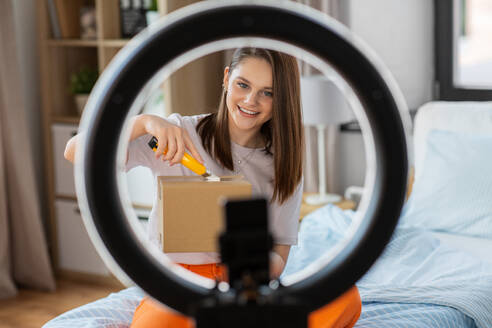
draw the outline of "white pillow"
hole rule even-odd
[[[425,153],[415,179],[410,198],[405,206],[400,219],[400,226],[407,227],[422,227],[431,230],[492,239],[492,136],[470,134],[472,133],[432,130],[426,134]]]
[[[466,101],[456,102],[437,101],[427,103],[420,107],[415,117],[414,130],[414,142],[415,160],[414,164],[416,177],[420,173],[426,149],[425,141],[429,131],[434,130],[464,132],[482,135],[492,135],[492,102],[480,102]]]

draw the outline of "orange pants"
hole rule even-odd
[[[308,318],[308,328],[349,328],[354,326],[360,316],[361,310],[361,300],[357,289],[355,286],[329,304],[311,313]],[[131,326],[131,328],[193,328],[194,324],[193,320],[183,315],[173,311],[148,298],[144,298],[136,309]],[[225,273],[222,267],[216,264],[194,265],[180,265],[195,273],[211,279],[225,280]]]

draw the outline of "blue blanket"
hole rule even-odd
[[[492,264],[481,261],[461,251],[446,246],[428,232],[421,229],[409,229],[397,228],[390,242],[382,255],[371,269],[357,284],[364,303],[377,302],[385,303],[430,304],[452,308],[473,319],[478,328],[492,328]],[[354,211],[343,211],[334,206],[328,205],[308,215],[301,224],[299,245],[293,247],[283,276],[299,271],[317,259],[344,238],[344,235],[351,223],[354,215]]]

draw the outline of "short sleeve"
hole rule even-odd
[[[148,142],[152,139],[152,135],[146,134],[135,139],[131,141],[128,146],[128,157],[126,165],[126,172],[138,166],[142,166],[151,168],[154,157],[154,153],[150,147],[148,146]]]
[[[272,209],[271,213],[272,217],[271,224],[271,229],[274,239],[274,244],[291,245],[296,245],[298,237],[298,230],[303,191],[303,187],[304,179],[302,178],[292,196],[279,206],[278,202]]]
[[[171,114],[167,117],[163,118],[173,124],[177,125],[178,126],[182,127],[183,124],[182,124],[184,117],[177,113],[172,113],[174,114]]]

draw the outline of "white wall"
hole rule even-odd
[[[350,0],[350,20],[349,24],[352,31],[367,43],[380,57],[394,76],[399,85],[410,108],[415,108],[432,99],[432,83],[434,74],[433,53],[433,1],[427,0]]]
[[[348,0],[349,26],[354,33],[375,51],[394,77],[401,90],[409,108],[416,109],[426,102],[432,100],[434,70],[433,29],[433,0]],[[338,167],[340,168],[337,192],[341,193],[347,186],[355,184],[362,185],[364,180],[365,172],[365,153],[361,133],[341,133],[340,140]]]

